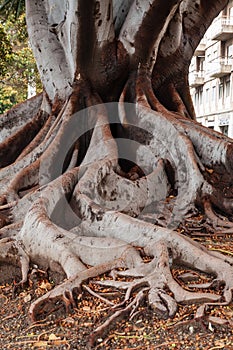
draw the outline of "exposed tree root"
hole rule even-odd
[[[200,303],[196,317],[204,317],[208,305],[227,305],[232,301],[233,281],[233,259],[216,251],[210,251],[190,238],[175,231],[187,218],[202,211],[204,223],[218,231],[232,233],[233,225],[233,140],[196,123],[188,86],[188,66],[194,51],[206,28],[227,2],[223,0],[194,2],[190,0],[148,1],[78,1],[61,2],[53,8],[48,1],[27,1],[27,22],[33,48],[46,92],[14,108],[0,118],[0,245],[0,263],[14,264],[21,268],[21,285],[26,281],[31,262],[58,272],[67,279],[33,302],[29,311],[32,320],[51,310],[50,305],[61,300],[67,309],[76,305],[75,292],[81,290],[83,282],[108,272],[114,277],[97,283],[125,290],[124,300],[116,305],[106,301],[111,313],[104,323],[96,328],[90,338],[90,346],[94,345],[98,336],[107,331],[116,320],[124,314],[133,317],[143,299],[161,317],[174,317],[179,303]],[[183,278],[173,276],[173,265],[208,275],[211,282],[204,284],[190,283],[186,286]],[[145,264],[142,254],[149,256],[151,261]],[[120,101],[114,104],[102,102]]]
[[[115,323],[118,319],[126,316],[129,314],[130,318],[132,318],[137,309],[138,308],[145,297],[144,292],[147,289],[145,288],[141,290],[140,291],[136,296],[126,307],[122,308],[114,313],[102,324],[94,330],[91,334],[89,338],[89,343],[90,347],[94,347],[96,343],[97,338],[101,335],[102,338],[104,336],[106,332],[108,332],[113,323]]]
[[[10,136],[15,132],[20,129],[30,120],[31,120],[32,115],[34,115],[38,113],[41,108],[43,96],[43,94],[40,94],[28,100],[27,100],[23,103],[19,104],[14,107],[9,111],[2,115],[1,114],[0,123],[0,138],[1,142],[6,139]]]
[[[129,113],[127,118],[122,106],[120,109],[121,122],[125,125],[126,130],[130,129],[131,124],[141,127],[152,133],[153,137],[150,143],[150,150],[153,149],[153,154],[157,155],[158,152],[163,159],[168,159],[172,167],[176,169],[176,175],[174,187],[178,189],[178,195],[176,201],[176,205],[179,209],[179,215],[174,208],[174,213],[179,222],[179,216],[185,215],[191,208],[193,203],[203,205],[205,201],[204,197],[208,197],[215,206],[229,214],[232,214],[233,207],[232,198],[227,198],[223,195],[231,185],[232,160],[233,144],[232,140],[223,136],[217,132],[212,133],[206,128],[195,122],[183,117],[178,108],[176,113],[172,113],[165,108],[156,98],[151,87],[150,79],[143,74],[144,81],[140,74],[136,81],[136,96],[125,91],[132,85],[128,82],[121,98],[121,102],[125,101],[126,96],[133,96],[133,99],[138,103],[137,118],[135,118],[133,112]],[[225,184],[225,189],[216,190],[218,183],[213,181],[210,177],[209,173],[213,174],[215,166],[218,173],[219,168],[228,175],[228,183]],[[160,114],[150,112],[144,107],[151,107]],[[137,157],[137,162],[140,162],[140,153],[144,154],[139,147]],[[174,98],[178,99],[178,92],[172,87]],[[173,139],[177,143],[181,142],[178,148],[172,143]],[[166,140],[166,146],[163,145],[163,138],[168,140],[169,147]],[[175,149],[182,150],[182,153],[176,153]],[[186,176],[190,168],[192,175]],[[174,159],[179,159],[179,163],[174,163]],[[232,226],[231,222],[226,225],[227,219],[224,225]],[[164,130],[168,130],[168,134],[164,135]],[[135,139],[132,133],[128,136]],[[144,108],[140,107],[142,100]],[[147,116],[143,116],[146,110]],[[162,155],[161,147],[163,147],[163,155]],[[189,156],[183,158],[184,154]],[[142,138],[139,142],[143,143]],[[182,207],[184,211],[182,214]]]
[[[23,248],[20,243],[10,238],[4,238],[0,239],[0,261],[8,262],[8,264],[20,265],[22,274],[22,278],[20,282],[20,284],[22,284],[27,281],[27,277],[29,268],[29,257]]]
[[[85,281],[91,278],[95,277],[113,269],[119,267],[123,267],[127,266],[124,261],[127,254],[123,255],[118,258],[90,268],[80,272],[77,276],[70,277],[69,279],[53,289],[32,303],[29,312],[30,316],[33,321],[35,320],[37,315],[40,311],[42,303],[48,305],[48,301],[52,301],[54,302],[61,298],[64,301],[67,308],[71,306],[76,307],[76,304],[73,297],[73,291],[81,289],[81,284]]]
[[[215,229],[218,230],[226,228],[231,228],[231,232],[233,229],[233,223],[226,220],[221,219],[218,215],[214,213],[211,203],[209,200],[205,200],[204,203],[204,207],[205,213],[207,217],[208,218]]]
[[[104,211],[96,206],[92,207],[91,202],[86,195],[80,195],[80,202],[83,207],[82,211],[79,211],[86,217],[86,221],[83,221],[81,225],[86,230],[88,225],[88,221],[91,220],[92,224],[88,230],[89,234],[99,236],[109,234],[115,238],[122,239],[124,235],[124,231],[127,231],[127,235],[124,239],[132,244],[136,246],[145,246],[148,254],[153,256],[157,250],[153,245],[153,241],[156,244],[165,241],[172,256],[173,261],[179,263],[189,266],[209,274],[217,274],[219,281],[224,281],[227,294],[232,288],[232,280],[228,286],[228,277],[233,275],[232,274],[231,262],[230,265],[223,255],[218,255],[217,260],[215,253],[214,255],[203,247],[187,237],[178,234],[170,230],[157,227],[148,223],[144,223],[137,219],[131,218],[118,212]],[[167,259],[167,266],[169,266],[169,259]],[[101,213],[102,221],[100,218],[100,211]],[[94,219],[96,215],[98,219]],[[107,230],[109,226],[111,229]]]
[[[196,123],[193,111],[189,104],[190,95],[187,90],[187,81],[182,78],[182,84],[178,84],[175,79],[165,79],[163,87],[155,88],[162,80],[152,81],[152,65],[170,21],[180,16],[177,1],[170,1],[166,12],[159,12],[160,31],[155,44],[150,41],[146,44],[152,56],[150,64],[140,50],[143,33],[140,27],[129,30],[127,21],[120,35],[121,45],[125,44],[125,51],[129,50],[128,64],[133,65],[128,78],[117,79],[119,72],[114,71],[113,82],[124,89],[115,93],[120,99],[119,105],[103,104],[99,95],[105,96],[106,87],[98,88],[101,83],[98,79],[90,84],[85,74],[76,72],[76,81],[66,89],[72,92],[63,99],[56,97],[52,86],[50,91],[53,101],[50,105],[46,96],[38,96],[26,105],[19,106],[0,120],[2,143],[0,147],[2,169],[0,171],[0,261],[20,266],[22,273],[21,284],[26,281],[30,263],[59,272],[67,277],[65,281],[32,303],[29,313],[33,321],[41,314],[50,311],[49,304],[62,300],[67,308],[75,305],[75,291],[80,290],[83,282],[107,272],[111,273],[116,279],[97,282],[126,291],[122,304],[110,305],[112,313],[104,323],[95,329],[89,341],[92,347],[101,332],[108,331],[112,323],[125,314],[133,316],[142,300],[146,300],[149,306],[161,317],[174,317],[179,303],[201,303],[197,316],[202,318],[208,305],[224,305],[232,302],[233,278],[233,258],[208,250],[188,237],[175,231],[185,218],[204,209],[205,217],[216,230],[232,231],[233,195],[232,191],[233,141]],[[209,284],[189,284],[188,288],[179,284],[172,272],[173,265],[179,265],[214,277]],[[159,8],[165,9],[162,2],[152,1],[153,5],[147,9],[145,19],[139,10],[137,21],[148,21],[148,14]],[[101,61],[106,59],[102,51],[98,55],[99,70],[107,77],[111,69],[104,70]],[[185,48],[180,46],[181,39],[175,38],[174,56],[178,49],[185,53]],[[137,248],[143,253],[151,257],[151,262],[145,263]],[[131,55],[130,39],[135,39],[135,52]],[[15,124],[10,135],[7,118]],[[167,91],[164,101],[160,101],[162,91]],[[27,140],[23,140],[24,134],[29,129],[30,134]],[[68,64],[66,79],[71,80]],[[129,276],[131,281],[120,280]],[[224,173],[224,181],[218,181]],[[15,122],[17,112],[20,120]],[[49,37],[52,31],[45,31]],[[114,95],[105,100],[113,100]],[[135,3],[131,10],[136,11]],[[101,37],[107,34],[101,31]],[[26,106],[29,112],[24,114]],[[92,5],[86,7],[93,10]]]
[[[215,227],[232,228],[232,223],[217,217],[212,210],[211,197],[214,190],[214,183],[209,182],[205,174],[205,167],[209,166],[211,161],[202,155],[203,149],[194,133],[189,135],[182,117],[177,118],[158,104],[147,85],[142,89],[137,89],[138,98],[136,111],[137,119],[132,122],[141,131],[136,134],[135,141],[140,144],[136,147],[135,162],[137,166],[125,172],[118,166],[118,147],[110,132],[107,111],[103,105],[98,105],[98,97],[87,94],[88,104],[96,106],[89,113],[89,117],[97,116],[96,121],[90,125],[94,126],[89,146],[80,167],[76,167],[79,157],[81,139],[75,142],[63,175],[41,187],[56,176],[50,173],[41,181],[40,169],[45,159],[49,165],[54,164],[59,145],[69,125],[73,111],[72,97],[58,118],[48,122],[49,126],[42,130],[41,144],[36,141],[25,149],[23,156],[18,158],[12,168],[12,175],[19,165],[22,170],[18,171],[7,185],[4,200],[6,204],[2,206],[1,223],[0,260],[21,266],[22,275],[21,284],[26,281],[30,261],[66,274],[67,280],[35,301],[30,308],[31,319],[35,320],[42,312],[50,312],[48,305],[61,299],[67,308],[75,305],[74,291],[79,290],[83,282],[106,272],[114,272],[115,276],[129,276],[135,279],[129,283],[115,280],[99,282],[126,291],[124,302],[113,307],[114,312],[104,323],[95,329],[89,341],[92,346],[100,333],[108,331],[110,326],[121,316],[127,314],[133,315],[140,302],[146,298],[150,306],[161,317],[173,317],[177,310],[177,303],[221,304],[230,302],[232,298],[233,280],[233,260],[218,253],[209,251],[194,241],[171,230],[157,226],[143,220],[147,216],[153,215],[154,211],[170,213],[164,218],[168,225],[180,220],[198,203],[203,204],[208,218]],[[174,263],[215,276],[214,280],[207,285],[193,285],[196,289],[212,288],[213,292],[192,292],[181,287],[172,275],[171,269]],[[227,150],[232,144],[227,140],[216,137],[213,142],[220,142],[217,149]],[[150,263],[144,263],[135,247],[141,246],[145,253],[153,258]],[[124,111],[121,106],[121,116],[130,125],[130,116],[135,112]],[[225,165],[225,154],[222,150],[216,157],[216,163]],[[171,189],[178,191],[174,203],[167,201]],[[148,145],[143,144],[141,137],[145,131],[151,136]],[[218,285],[222,285],[222,295],[213,293]],[[156,106],[157,112],[148,109],[152,101]],[[31,158],[26,167],[22,169],[23,160]],[[202,137],[209,139],[209,135],[204,129]],[[205,306],[197,312],[204,315]],[[177,96],[178,109],[183,109]],[[116,271],[117,267],[124,267],[125,271]],[[197,131],[200,136],[202,129],[197,125]],[[168,146],[164,147],[164,140],[169,140]],[[151,156],[146,156],[147,149],[151,151]],[[144,107],[140,107],[139,100],[143,103]],[[33,159],[33,154],[40,154]],[[95,266],[88,269],[86,265]],[[28,188],[29,192],[22,193]],[[38,148],[42,151],[36,153]],[[33,186],[40,184],[39,188]]]
[[[51,127],[54,122],[54,116],[50,115],[43,127],[41,129],[35,137],[28,145],[28,146],[24,148],[24,149],[20,154],[18,158],[16,159],[17,161],[23,158],[28,154],[34,150],[44,139]]]
[[[17,236],[17,235],[20,231],[22,227],[23,223],[23,221],[19,222],[15,222],[6,226],[2,227],[0,230],[0,238],[13,238]]]

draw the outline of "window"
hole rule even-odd
[[[195,105],[198,105],[199,100],[198,96],[199,98],[198,93],[199,92],[195,92]]]
[[[225,85],[226,87],[226,97],[229,97],[230,95],[230,79],[229,77],[226,81]]]
[[[211,100],[214,101],[215,101],[216,97],[216,86],[213,86],[212,89],[212,93]]]
[[[203,103],[203,88],[201,87],[199,91],[199,102],[201,106]]]
[[[219,87],[219,99],[222,99],[223,97],[223,82],[220,82]]]
[[[228,45],[227,48],[227,58],[232,58],[233,56],[233,45],[231,44],[232,45]]]
[[[204,69],[204,65],[205,57],[203,56],[198,56],[196,62],[196,67],[197,71],[201,71],[201,73]]]
[[[230,7],[229,10],[230,23],[232,26],[233,20],[233,7]]]
[[[199,105],[203,104],[203,87],[198,87],[196,90],[194,97],[194,99],[195,105]]]
[[[221,41],[221,46],[220,53],[221,51],[220,55],[221,57],[225,57],[226,55],[226,42],[225,41]]]
[[[228,132],[229,126],[227,125],[223,125],[225,126],[220,126],[220,130],[224,135],[228,136]]]
[[[205,97],[206,102],[209,102],[209,88],[206,89],[206,95],[205,93],[206,97],[205,95],[206,99]]]

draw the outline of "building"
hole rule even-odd
[[[190,66],[189,82],[191,92],[196,112],[197,120],[206,126],[215,130],[223,133],[232,138],[233,138],[233,0],[231,0],[227,6],[212,23],[196,50]]]

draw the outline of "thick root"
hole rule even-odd
[[[98,282],[99,284],[108,285],[127,290],[125,300],[128,300],[133,290],[146,285],[148,289],[148,300],[149,304],[158,315],[165,318],[174,316],[177,310],[177,303],[183,303],[187,304],[196,303],[202,303],[220,300],[221,296],[210,293],[203,293],[191,292],[184,289],[175,281],[170,271],[169,260],[168,247],[166,243],[162,241],[158,241],[154,246],[149,248],[150,252],[153,250],[154,257],[151,263],[129,270],[119,273],[119,275],[139,277],[143,275],[145,277],[136,279],[134,282],[128,282],[104,281]]]
[[[5,263],[9,263],[21,267],[22,278],[19,284],[22,284],[26,282],[29,268],[29,257],[24,249],[24,247],[16,240],[14,240],[10,238],[3,238],[1,239],[0,240],[0,261]]]
[[[67,231],[59,227],[50,220],[57,203],[68,196],[74,187],[79,177],[79,168],[75,168],[66,173],[46,187],[41,198],[38,198],[30,208],[26,216],[24,224],[18,236],[18,241],[22,243],[32,260],[36,260],[37,255],[43,257],[44,262],[61,265],[60,266],[65,272],[68,278],[76,274],[80,271],[85,268],[81,261],[86,264],[93,265],[99,264],[117,257],[130,248],[133,251],[129,255],[129,263],[136,265],[141,263],[141,259],[138,253],[131,247],[124,243],[125,241],[108,238],[83,237],[72,232]],[[32,240],[31,231],[31,227],[34,227],[34,236]],[[56,250],[53,249],[56,245]]]
[[[78,183],[74,191],[73,196],[78,198],[79,193],[85,193],[96,203],[110,210],[115,210],[120,211],[129,215],[135,217],[143,213],[149,205],[153,204],[156,208],[158,203],[164,202],[169,192],[169,186],[164,168],[164,164],[162,160],[159,161],[157,166],[153,172],[148,175],[134,181],[125,178],[118,175],[115,171],[110,161],[103,160],[103,161],[92,164],[88,169],[83,178]],[[70,203],[75,207],[74,200]],[[93,175],[98,173],[98,178]],[[138,200],[140,197],[140,203]]]
[[[228,300],[233,286],[233,275],[231,263],[225,259],[223,255],[214,255],[202,246],[188,238],[173,231],[155,226],[127,216],[118,212],[106,211],[96,205],[92,207],[92,202],[84,195],[79,195],[80,207],[80,211],[85,219],[82,223],[81,226],[88,235],[94,235],[99,237],[104,234],[116,238],[125,240],[133,245],[138,246],[145,247],[148,254],[153,256],[157,250],[155,246],[163,241],[169,251],[174,263],[181,264],[201,271],[210,274],[215,275],[220,284],[224,284],[223,296]],[[182,294],[179,285],[173,283],[172,292],[177,298],[181,297],[181,301],[189,301],[188,297],[184,297],[187,293]],[[168,259],[163,265],[164,271],[169,264],[169,259]],[[191,295],[196,299],[198,296]],[[127,231],[127,235],[123,234]]]
[[[100,283],[125,290],[125,299],[120,305],[111,305],[113,313],[103,325],[96,328],[91,337],[90,344],[94,344],[97,336],[108,329],[121,315],[129,314],[131,318],[142,300],[146,299],[150,307],[161,317],[174,317],[179,303],[198,303],[203,305],[197,313],[203,316],[207,305],[225,305],[231,303],[233,286],[233,259],[208,250],[190,239],[169,228],[177,228],[184,218],[197,210],[197,205],[204,207],[207,216],[215,228],[233,229],[233,222],[226,221],[212,210],[212,206],[218,207],[215,202],[220,198],[215,194],[221,192],[216,180],[222,171],[227,171],[224,189],[230,186],[232,167],[232,141],[208,130],[191,120],[192,116],[173,85],[169,89],[175,113],[168,111],[157,99],[147,77],[144,81],[138,76],[135,83],[128,82],[121,97],[121,101],[134,99],[135,104],[128,110],[120,101],[119,114],[122,122],[121,131],[126,133],[127,144],[112,137],[107,110],[111,110],[111,106],[104,106],[99,98],[81,79],[75,84],[73,92],[64,105],[46,114],[49,118],[38,134],[11,163],[0,171],[1,190],[0,241],[0,258],[2,262],[11,262],[21,267],[22,275],[21,283],[26,281],[30,261],[39,265],[65,274],[67,280],[35,301],[30,308],[30,316],[33,321],[48,305],[61,299],[67,308],[75,305],[74,292],[82,287],[84,281],[110,271],[114,277],[131,277],[130,282],[118,280],[104,281]],[[209,284],[183,286],[173,277],[172,268],[177,264],[215,277]],[[231,192],[223,198],[223,211],[230,216],[232,212]],[[152,259],[150,263],[144,263],[137,247]],[[163,228],[153,223],[163,215]],[[87,107],[86,113],[76,114],[81,107]],[[125,167],[120,168],[122,158],[127,160]],[[133,158],[126,157],[131,154],[130,145],[133,149]],[[218,286],[222,286],[221,292],[215,293]],[[22,129],[19,125],[17,132],[22,135]],[[22,126],[28,125],[27,117]],[[192,291],[195,286],[200,292]]]
[[[10,136],[15,132],[22,128],[31,118],[31,116],[37,114],[41,108],[41,107],[43,100],[43,94],[40,94],[28,100],[27,100],[23,103],[19,104],[14,107],[9,111],[2,115],[1,114],[0,123],[0,142],[1,142],[6,139]]]
[[[32,321],[35,321],[38,311],[41,310],[42,304],[57,300],[58,299],[62,299],[65,303],[67,307],[71,305],[76,306],[74,301],[73,294],[74,290],[81,289],[81,284],[85,281],[91,278],[95,277],[111,270],[118,267],[125,267],[124,256],[120,257],[114,260],[92,267],[81,272],[77,275],[70,278],[41,297],[31,304],[29,311],[30,316]]]
[[[227,228],[231,229],[231,233],[233,230],[233,222],[229,222],[231,221],[221,219],[214,211],[211,204],[210,200],[207,200],[207,198],[204,202],[204,207],[205,213],[207,217],[213,226],[215,230],[221,230],[225,228]]]
[[[42,128],[48,117],[47,113],[40,110],[36,116],[24,126],[21,128],[14,134],[8,137],[5,141],[0,144],[0,167],[5,167],[15,161],[21,152],[33,139],[37,134],[41,128]],[[25,134],[28,136],[25,138]]]
[[[179,222],[192,208],[192,203],[201,205],[205,197],[214,197],[218,185],[218,181],[214,181],[208,174],[218,172],[220,167],[222,172],[228,174],[228,179],[223,192],[231,187],[232,160],[233,144],[232,140],[216,132],[213,132],[196,122],[185,117],[185,107],[179,98],[179,93],[172,87],[172,95],[178,104],[176,113],[171,112],[164,107],[157,99],[152,89],[150,78],[143,72],[138,74],[135,84],[128,82],[121,98],[121,102],[125,102],[128,97],[133,95],[132,102],[136,102],[136,111],[137,117],[134,116],[135,104],[131,108],[127,106],[127,114],[124,105],[119,107],[119,112],[122,122],[129,137],[140,142],[142,146],[143,144],[143,137],[145,130],[153,136],[150,141],[150,149],[153,149],[153,154],[169,161],[173,169],[175,169],[175,182],[173,186],[178,192],[173,213],[174,219],[173,225]],[[224,198],[214,205],[222,209],[228,214],[232,214],[232,199]],[[137,159],[136,163],[140,165],[140,160],[143,156],[149,160],[148,153],[143,152],[143,146],[137,149]],[[129,131],[134,126],[140,127],[142,130],[140,139],[140,133],[134,133]],[[135,90],[134,94],[132,90],[132,85]],[[155,110],[151,112],[151,108]],[[181,112],[182,107],[184,112]],[[165,145],[163,140],[166,140]]]

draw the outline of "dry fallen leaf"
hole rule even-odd
[[[52,285],[48,282],[42,281],[39,286],[41,289],[47,290],[51,290],[52,289]]]
[[[48,338],[50,341],[53,340],[60,340],[61,338],[56,336],[54,333],[51,333]]]
[[[47,342],[45,341],[40,341],[33,343],[33,345],[34,349],[36,347],[46,347],[47,346]]]
[[[84,306],[82,309],[84,310],[82,311],[89,312],[91,311],[91,308],[88,306]]]
[[[211,174],[215,171],[212,169],[211,169],[206,168],[206,171],[210,174]]]

